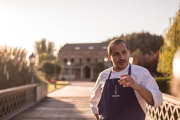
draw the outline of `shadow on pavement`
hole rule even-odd
[[[89,102],[88,103],[89,98],[85,97],[80,97],[82,98],[76,97],[68,97],[54,98],[48,97],[46,98],[40,102],[26,110],[14,117],[9,120],[94,120],[94,115],[90,113]]]

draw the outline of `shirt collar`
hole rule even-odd
[[[112,68],[112,72],[116,74],[116,73],[121,74],[123,74],[129,70],[129,64],[128,64],[125,69],[122,70],[118,72],[114,70],[113,71],[113,66]]]

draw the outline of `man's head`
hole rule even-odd
[[[124,41],[119,39],[115,39],[109,43],[108,48],[108,58],[111,59],[109,60],[113,62],[113,67],[115,71],[120,71],[124,69],[128,65],[129,61],[130,53],[127,43]]]

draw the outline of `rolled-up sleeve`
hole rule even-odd
[[[158,85],[155,80],[151,75],[147,69],[144,70],[141,80],[142,78],[142,85],[149,90],[152,94],[154,102],[154,107],[156,107],[160,106],[163,102],[162,94],[160,90],[159,89]]]
[[[91,97],[89,101],[90,101],[90,105],[91,113],[96,114],[98,114],[98,104],[100,100],[102,94],[101,91],[101,82],[100,81],[101,77],[100,76],[102,75],[99,75],[99,76],[96,82],[95,86],[91,95]]]

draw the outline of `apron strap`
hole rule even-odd
[[[129,66],[128,75],[132,76],[131,75],[131,64],[129,62]],[[109,74],[108,79],[110,79],[110,75],[111,77],[112,69]]]
[[[129,65],[128,75],[132,76],[131,75],[131,64],[129,62],[130,67]]]
[[[109,80],[112,72],[112,69],[109,74],[108,78]]]

